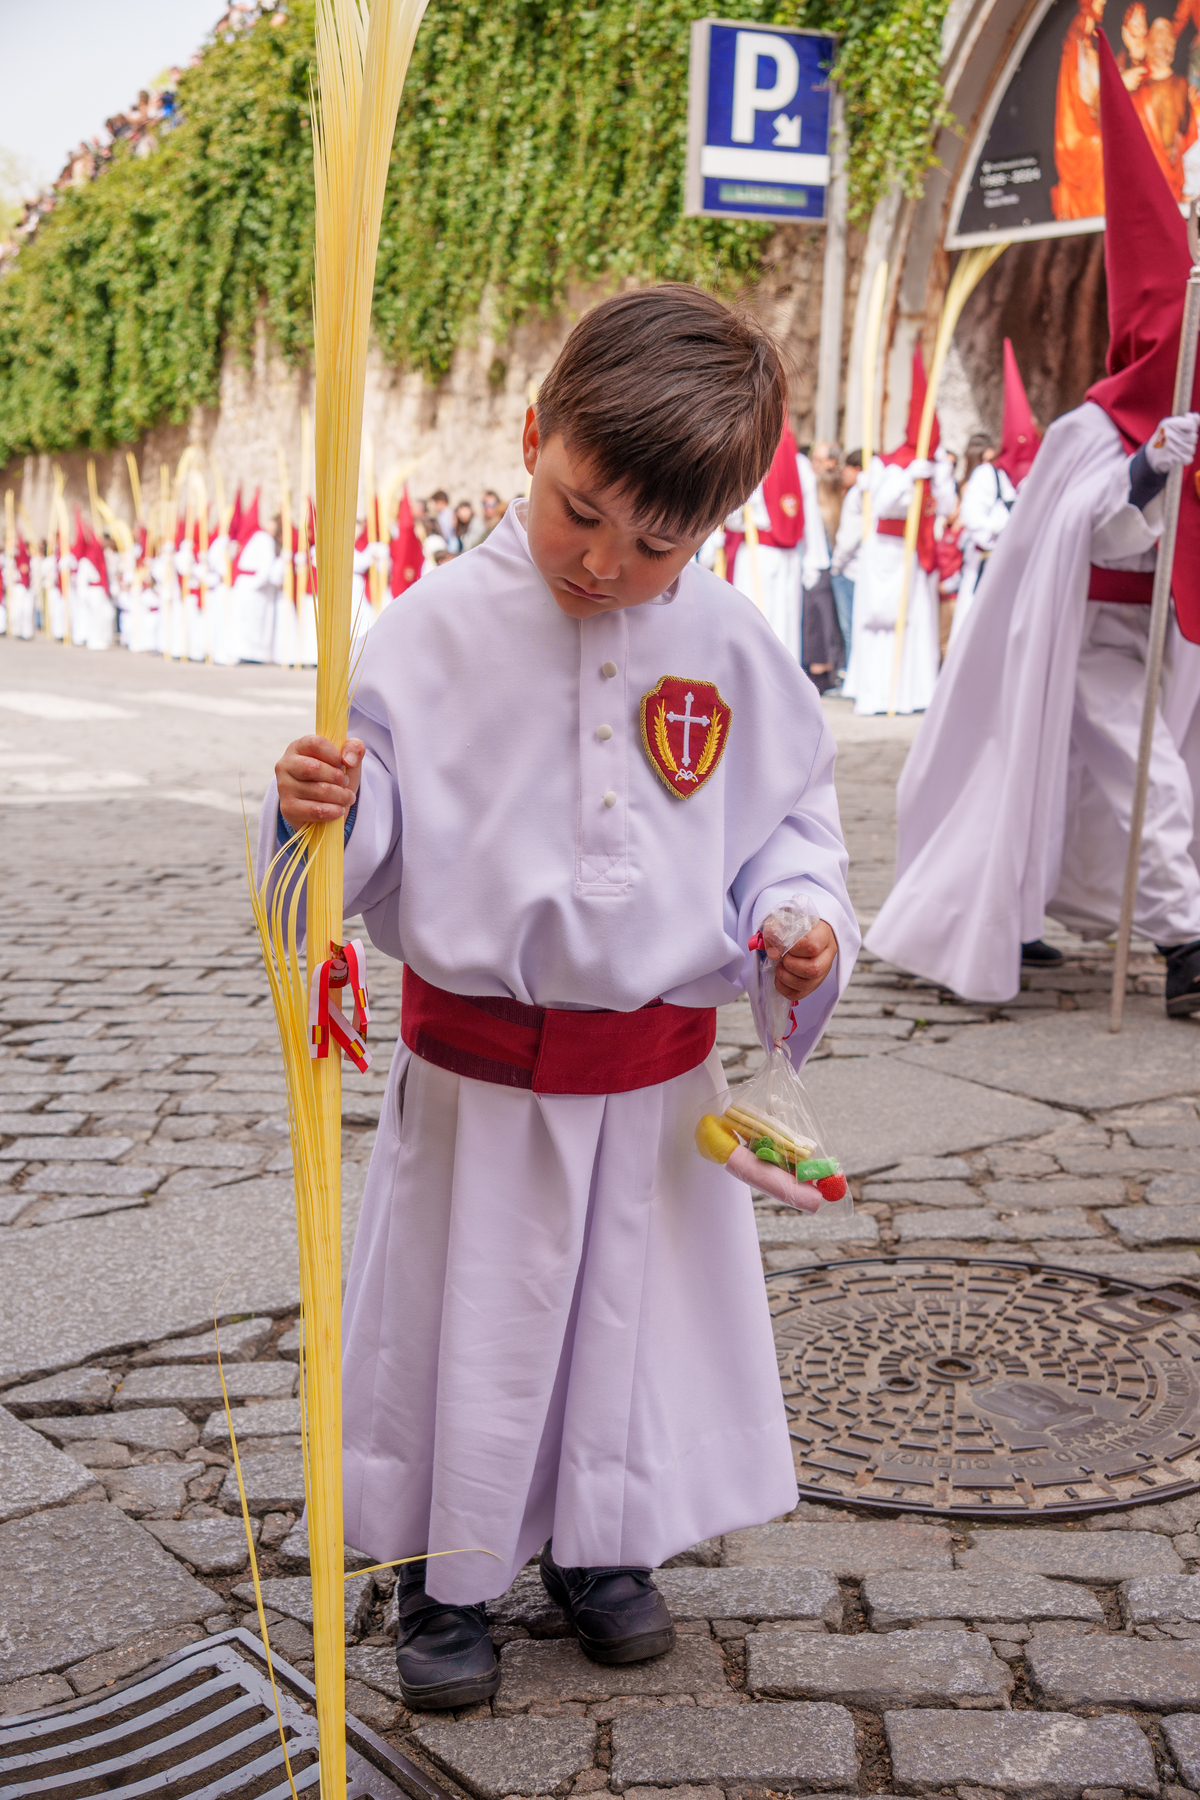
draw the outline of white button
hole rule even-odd
[[[601,741],[608,741],[613,735],[612,727],[606,724],[603,724],[597,728],[597,738]]]
[[[611,808],[617,804],[618,797],[615,791],[609,790],[603,797],[604,804],[607,808]]]
[[[606,661],[601,667],[600,673],[606,678],[611,678],[616,676],[618,672],[617,663],[610,661]]]

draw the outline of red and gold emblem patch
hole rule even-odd
[[[722,699],[715,684],[702,680],[665,676],[641,700],[640,710],[643,745],[654,769],[670,792],[683,799],[698,791],[712,775],[723,756],[731,725],[731,709]]]

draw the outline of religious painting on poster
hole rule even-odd
[[[947,248],[962,248],[995,238],[1034,239],[1103,230],[1104,209],[1097,32],[1106,32],[1125,83],[1167,181],[1181,206],[1200,192],[1200,0],[1048,0],[1032,14],[985,112],[956,194]]]

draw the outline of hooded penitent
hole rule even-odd
[[[259,520],[258,516],[260,489],[256,488],[253,500],[250,505],[241,516],[236,537],[237,548],[234,563],[234,577],[243,572],[240,567],[241,554],[259,529]],[[231,523],[231,538],[235,536]]]
[[[1110,335],[1106,374],[1086,395],[1109,415],[1131,453],[1151,437],[1161,419],[1171,412],[1186,285],[1191,263],[1184,220],[1166,182],[1103,33],[1098,33],[1101,108],[1107,219],[1105,255]],[[1190,641],[1200,644],[1200,497],[1195,484],[1200,457],[1184,472],[1173,573],[1173,592],[1179,628]],[[1187,409],[1196,409],[1200,395],[1199,367]]]
[[[1007,475],[1014,488],[1018,488],[1032,466],[1041,442],[1027,397],[1011,340],[1004,338],[1004,392],[1001,446],[995,465]]]
[[[780,441],[762,486],[762,497],[770,520],[769,531],[758,531],[758,542],[768,548],[794,549],[804,538],[805,512],[800,483],[797,447],[790,425],[785,424]],[[744,539],[744,532],[727,530],[725,535],[726,577],[732,583],[737,553]]]
[[[390,590],[393,598],[406,590],[421,575],[423,556],[422,543],[415,530],[409,497],[405,486],[397,516],[397,533],[391,540]]]
[[[894,451],[881,456],[880,460],[886,465],[906,467],[916,458],[921,419],[927,392],[927,378],[921,349],[918,343],[913,355],[910,401],[904,442]],[[927,482],[924,487],[917,543],[917,556],[921,567],[928,573],[934,569],[936,561],[934,526],[936,508]],[[935,410],[928,450],[929,457],[934,456],[940,441],[940,428]],[[891,521],[885,521],[880,523],[880,530]]]
[[[1099,36],[1111,342],[1108,371],[1083,404],[1052,423],[989,564],[986,581],[943,673],[897,788],[897,877],[866,941],[875,954],[977,1000],[1004,1001],[1020,989],[1021,943],[1039,937],[1046,912],[1084,933],[1102,935],[1119,919],[1127,837],[1120,808],[1107,801],[1075,731],[1081,659],[1093,631],[1097,562],[1145,578],[1154,528],[1130,501],[1128,457],[1171,411],[1188,265],[1185,228],[1104,39]],[[1200,509],[1193,467],[1185,472],[1173,585],[1180,633],[1170,630],[1160,716],[1186,774],[1171,792],[1200,792],[1200,653],[1179,636],[1200,642]],[[1158,943],[1175,937],[1186,905],[1186,879],[1159,880],[1153,870],[1139,882],[1134,928]],[[1165,800],[1160,839],[1147,830],[1150,847],[1187,827],[1183,798],[1174,814]],[[1144,665],[1130,655],[1125,696],[1139,715]],[[1096,553],[1097,532],[1124,531],[1128,549]],[[1119,780],[1136,751],[1136,725],[1125,747]]]
[[[763,496],[771,523],[771,538],[778,548],[793,549],[803,537],[805,517],[799,479],[796,444],[790,426],[785,424],[780,442],[763,484]]]

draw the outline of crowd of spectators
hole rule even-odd
[[[483,542],[499,522],[507,507],[495,490],[487,489],[482,494],[478,512],[470,500],[462,500],[452,507],[445,491],[438,489],[426,499],[414,498],[411,502],[413,529],[422,542],[425,566],[440,564]]]
[[[106,119],[104,132],[82,141],[68,154],[61,172],[49,188],[26,200],[9,237],[0,243],[0,272],[35,234],[43,219],[52,212],[61,194],[94,180],[111,162],[118,145],[124,144],[137,156],[151,155],[164,135],[181,121],[176,99],[181,69],[173,66],[159,86],[141,89],[136,104]],[[264,18],[276,26],[287,18],[286,5],[261,4],[259,0],[233,0],[210,33],[213,40],[229,43]],[[190,59],[189,68],[200,62],[201,50]]]

